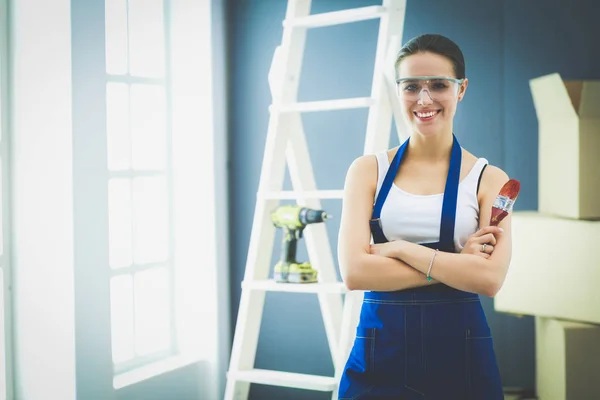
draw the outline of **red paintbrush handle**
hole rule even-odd
[[[490,221],[490,225],[493,226],[498,226],[498,225],[508,214],[508,212],[499,208],[493,207],[492,209],[492,213]]]

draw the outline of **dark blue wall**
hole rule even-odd
[[[442,33],[455,40],[465,52],[470,87],[456,117],[455,131],[463,146],[478,156],[485,157],[511,175],[521,180],[523,187],[517,206],[517,210],[535,210],[537,206],[537,122],[528,84],[530,78],[557,71],[567,79],[600,78],[600,25],[594,18],[598,10],[595,0],[560,1],[476,0],[408,0],[404,40],[424,32]],[[231,260],[232,320],[235,324],[251,228],[269,115],[267,109],[270,99],[267,77],[274,49],[280,43],[286,2],[279,0],[229,0],[229,116],[231,149],[230,190],[230,209],[232,240]],[[378,20],[308,31],[299,100],[315,100],[369,95],[378,25]],[[333,371],[316,296],[312,295],[268,293],[256,362],[258,368],[331,375]],[[341,189],[347,169],[352,160],[361,154],[366,126],[367,110],[306,114],[303,120],[319,189]],[[505,386],[533,387],[535,379],[533,322],[530,317],[519,318],[494,312],[492,299],[482,299],[495,337],[496,349]],[[328,399],[328,394],[254,385],[251,391],[251,398]],[[332,11],[337,9],[382,4],[376,0],[313,0],[313,13]],[[335,219],[327,223],[332,249],[336,248],[339,223]],[[323,201],[324,208],[335,215],[340,216],[340,201]],[[277,245],[272,257],[274,263],[279,254]],[[302,247],[298,256],[307,257]],[[389,146],[398,144],[394,137]]]

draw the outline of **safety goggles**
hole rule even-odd
[[[465,80],[441,76],[415,76],[396,79],[398,96],[403,99],[409,101],[414,101],[421,100],[423,96],[428,96],[429,99],[440,102],[454,98],[457,96],[460,87]]]

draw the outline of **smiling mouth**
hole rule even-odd
[[[432,120],[435,116],[441,112],[441,110],[431,110],[433,111],[422,112],[418,112],[416,111],[412,113],[420,120],[423,121],[427,121]]]

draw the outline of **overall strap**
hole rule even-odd
[[[370,222],[371,233],[373,238],[374,243],[384,243],[388,241],[383,232],[383,231],[380,219],[381,211],[388,194],[399,169],[401,161],[409,142],[410,138],[409,137],[399,148],[391,162],[377,197],[374,205]]]
[[[454,238],[455,222],[458,194],[462,156],[462,152],[459,142],[453,134],[453,144],[450,161],[449,169],[444,192],[442,210],[440,229],[440,237],[439,241],[442,247],[454,248]]]
[[[372,219],[379,219],[383,205],[391,188],[400,166],[401,161],[409,142],[410,138],[409,138],[399,148],[391,162],[381,187],[372,211]]]

